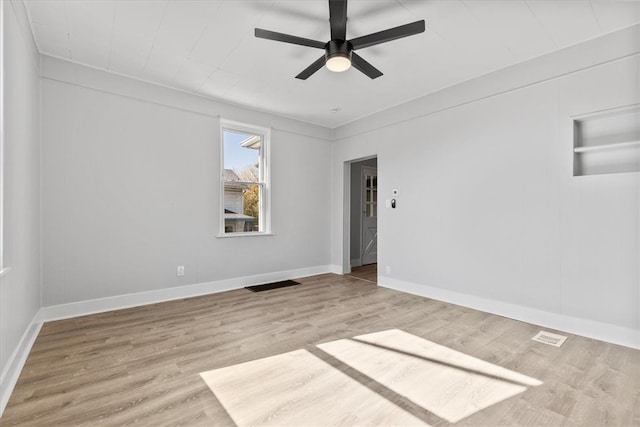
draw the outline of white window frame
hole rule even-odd
[[[271,228],[271,208],[270,159],[271,129],[220,118],[220,185],[219,210],[220,214],[219,231],[217,237],[229,238],[230,237],[239,237],[273,235]],[[257,135],[261,136],[261,144],[259,156],[259,169],[260,175],[258,183],[252,182],[237,182],[241,184],[254,185],[259,185],[261,189],[259,212],[259,222],[260,230],[249,232],[225,232],[224,201],[224,131]]]
[[[5,265],[5,246],[4,219],[4,209],[5,161],[4,141],[5,137],[4,121],[5,107],[4,87],[5,69],[4,46],[4,32],[0,30],[0,278],[10,271],[10,267]],[[4,5],[0,5],[0,23],[4,23]]]

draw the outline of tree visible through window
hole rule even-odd
[[[221,228],[225,234],[236,233],[263,233],[269,231],[267,220],[268,198],[268,167],[267,158],[269,133],[268,129],[259,128],[234,122],[222,121],[222,156],[223,162],[222,180],[223,222]]]

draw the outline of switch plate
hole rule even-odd
[[[177,276],[184,276],[185,272],[185,270],[184,266],[178,266],[177,269]]]

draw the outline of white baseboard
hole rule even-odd
[[[340,275],[346,274],[344,273],[342,265],[329,265],[329,271],[327,272]]]
[[[40,309],[23,335],[18,346],[11,356],[0,378],[0,417],[3,412],[43,322],[68,318],[143,305],[238,289],[246,286],[328,273],[343,274],[341,265],[325,265],[305,268],[176,287],[145,292],[44,307]],[[571,333],[633,348],[640,349],[640,331],[614,325],[544,311],[508,303],[497,301],[404,281],[380,275],[378,281],[380,286],[416,295],[439,300]]]
[[[63,319],[144,305],[228,291],[242,288],[246,286],[263,284],[271,282],[298,278],[333,272],[333,265],[323,265],[292,270],[268,273],[263,274],[181,286],[138,293],[128,294],[44,307],[40,310],[42,322]]]
[[[4,369],[0,377],[0,417],[1,417],[8,402],[11,394],[22,370],[31,349],[38,335],[42,325],[40,318],[40,312],[37,312],[22,336],[16,348],[10,356]]]
[[[4,410],[32,347],[44,322],[64,319],[155,303],[239,289],[247,286],[298,278],[333,272],[337,267],[333,265],[322,265],[292,270],[268,273],[225,280],[209,282],[123,295],[43,307],[36,314],[22,337],[18,346],[11,356],[0,378],[0,418]]]
[[[640,349],[640,331],[633,329],[616,325],[549,312],[533,308],[456,292],[440,288],[408,282],[385,276],[378,276],[379,286],[462,306],[558,330],[636,349]]]

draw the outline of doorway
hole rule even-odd
[[[356,276],[372,281],[377,281],[377,223],[378,203],[377,186],[378,188],[377,158],[368,159],[351,163],[350,204],[350,253],[351,275]]]

